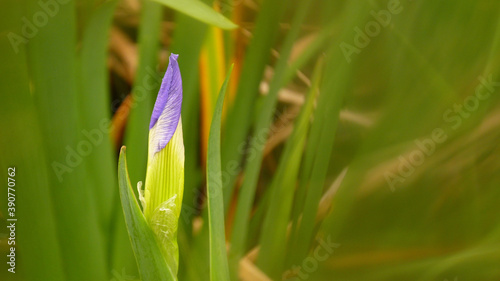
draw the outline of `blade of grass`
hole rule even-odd
[[[205,23],[219,27],[223,29],[233,29],[238,26],[232,22],[203,2],[199,0],[186,0],[182,1],[170,0],[153,0],[196,19]]]
[[[328,42],[328,38],[332,36],[333,30],[337,25],[336,21],[327,23],[327,26],[322,29],[317,37],[289,66],[286,71],[285,77],[281,86],[283,86],[289,83],[297,73],[297,71],[312,59],[316,53],[320,52],[322,47]],[[261,202],[252,218],[250,229],[250,231],[255,234],[249,237],[258,237],[257,233],[261,230],[256,227],[261,224],[267,208],[266,203]],[[298,211],[302,209],[306,189],[302,188],[298,188],[298,193],[295,197],[295,201],[293,205],[292,214],[292,229],[296,228],[296,222],[300,214]],[[311,154],[307,154],[303,162],[303,167],[301,171],[301,175],[305,171],[309,171],[312,164]],[[266,192],[263,197],[263,200],[269,200],[270,195]],[[294,235],[294,230],[292,230],[291,240],[293,240]]]
[[[235,273],[238,263],[246,248],[246,240],[251,206],[253,202],[262,160],[263,158],[263,146],[255,148],[255,154],[248,160],[245,172],[245,177],[240,192],[233,227],[230,254],[232,276],[236,276]],[[277,63],[275,73],[270,85],[270,89],[268,94],[263,101],[262,108],[258,115],[254,131],[254,136],[260,136],[263,131],[267,133],[272,122],[272,117],[277,101],[278,93],[282,83],[287,65],[288,58],[292,49],[293,44],[299,33],[301,25],[307,14],[310,3],[309,1],[303,1],[298,8],[293,20],[291,29],[284,42],[280,57]]]
[[[234,167],[234,173],[229,173],[227,180],[223,182],[224,186],[224,201],[225,211],[227,212],[234,185],[235,180],[241,167],[240,163],[242,156],[239,151],[239,147],[245,142],[251,123],[252,114],[260,83],[265,67],[270,57],[270,50],[276,38],[279,21],[284,13],[286,5],[286,1],[280,0],[263,1],[256,23],[251,43],[245,56],[244,63],[241,73],[238,90],[232,107],[228,112],[224,139],[223,139],[222,164],[222,170]]]
[[[307,190],[307,180],[309,179],[314,157],[314,153],[305,153],[302,166],[300,173],[299,185],[294,201],[292,212],[292,227],[290,233],[290,243],[293,244],[296,239],[296,232],[298,220],[303,208]],[[309,48],[292,63],[286,75],[285,81],[291,80],[301,66],[303,64],[307,61],[307,57],[312,56],[315,49],[323,45],[322,41],[328,42],[328,35],[332,33],[334,28],[337,24],[337,20],[331,21],[331,16],[328,12],[325,20],[326,27],[324,27],[317,39],[312,43]],[[317,145],[316,141],[319,140],[319,130],[311,130],[310,135],[308,138],[306,146],[306,151],[312,151]],[[325,11],[332,10],[327,4],[324,8]],[[342,23],[342,18],[338,20],[338,21]]]
[[[232,71],[232,66],[224,82],[220,91],[218,99],[214,109],[214,113],[210,130],[207,157],[207,184],[208,216],[210,236],[210,280],[215,281],[220,281],[229,280],[229,273],[225,240],[224,213],[222,186],[221,169],[220,142],[220,131],[223,103],[228,82]]]
[[[257,265],[272,278],[278,278],[282,272],[285,263],[287,234],[287,229],[293,201],[296,183],[309,124],[310,117],[313,111],[315,98],[318,91],[321,74],[322,64],[322,60],[319,60],[314,71],[312,84],[305,104],[304,104],[291,136],[286,142],[284,151],[279,163],[278,169],[268,192],[271,192],[270,202],[265,217],[260,237],[260,250],[257,262]]]
[[[123,208],[123,211],[130,239],[134,250],[141,278],[144,281],[171,280],[176,280],[166,262],[157,243],[156,239],[141,211],[133,191],[128,173],[125,147],[122,147],[119,158],[118,173],[120,196]]]
[[[295,241],[291,241],[290,253],[289,257],[291,261],[296,262],[307,255],[312,238],[314,234],[315,220],[319,202],[321,197],[333,147],[339,116],[340,110],[348,85],[351,66],[345,59],[341,51],[338,47],[338,44],[334,43],[329,52],[329,58],[327,61],[325,74],[329,74],[329,79],[325,79],[321,86],[317,109],[314,115],[315,116],[306,150],[306,160],[309,160],[311,165],[310,176],[307,175],[308,171],[305,171],[306,176],[299,188],[307,189],[305,199],[301,223],[298,227]],[[347,8],[346,12],[353,16],[347,18],[347,27],[340,37],[338,42],[347,41],[352,34],[353,28],[358,25],[359,21],[364,20],[364,10],[367,8],[361,4],[351,3]]]
[[[102,280],[107,278],[107,263],[103,238],[95,207],[95,200],[91,195],[90,190],[86,189],[87,184],[85,171],[82,161],[88,160],[76,153],[71,154],[71,149],[79,151],[83,141],[79,135],[79,113],[77,101],[77,69],[75,53],[76,49],[76,10],[75,3],[71,1],[59,7],[59,12],[48,20],[46,25],[39,28],[35,36],[28,41],[28,60],[30,67],[32,94],[36,99],[36,104],[39,119],[41,123],[45,149],[47,157],[47,166],[52,168],[51,179],[53,206],[57,218],[58,238],[60,242],[67,278],[71,280]],[[27,16],[31,16],[42,11],[37,1],[28,1],[25,11]]]

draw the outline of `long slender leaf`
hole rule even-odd
[[[215,108],[210,131],[207,158],[207,174],[208,180],[207,184],[208,202],[208,214],[210,234],[210,267],[211,273],[209,278],[213,281],[220,281],[229,280],[229,273],[226,250],[225,240],[224,213],[222,185],[221,170],[220,141],[220,131],[223,103],[228,82],[232,71],[232,66],[223,84],[219,94]]]
[[[203,22],[225,29],[233,29],[237,27],[236,25],[219,13],[203,2],[199,0],[186,0],[182,1],[170,0],[153,0],[171,8]]]
[[[321,30],[316,37],[298,57],[291,63],[289,67],[286,71],[285,77],[283,80],[284,85],[288,84],[297,74],[298,70],[312,59],[316,59],[315,55],[319,53],[333,35],[336,28],[338,28],[338,24],[335,20],[334,22],[330,23]]]
[[[118,169],[118,175],[121,203],[122,201],[123,211],[128,231],[138,265],[141,278],[142,281],[171,280],[176,280],[166,262],[159,247],[154,234],[143,215],[137,201],[132,188],[128,172],[125,147],[123,147],[120,153]]]
[[[117,197],[115,192],[117,184],[116,178],[109,175],[114,174],[116,162],[112,147],[108,128],[101,124],[108,124],[111,117],[109,103],[109,89],[106,66],[107,60],[107,51],[110,28],[114,11],[118,1],[112,0],[105,3],[96,9],[90,17],[83,34],[80,61],[80,77],[79,108],[81,112],[82,128],[85,132],[83,137],[89,138],[93,145],[93,150],[85,162],[89,177],[87,177],[87,185],[93,192],[103,227],[108,228],[110,223],[114,205],[108,202],[114,202]]]
[[[229,203],[233,190],[235,180],[241,167],[240,163],[242,156],[238,148],[244,144],[251,124],[255,103],[262,75],[270,56],[270,49],[276,38],[279,21],[284,13],[286,5],[286,1],[280,0],[264,1],[257,19],[254,35],[245,57],[241,75],[245,79],[240,79],[236,96],[232,107],[228,112],[224,140],[223,138],[222,164],[222,169],[226,170],[229,167],[237,167],[230,170],[235,172],[228,173],[228,179],[223,182],[224,188],[225,211],[227,212]]]
[[[315,98],[318,90],[322,66],[322,59],[317,64],[314,73],[312,85],[305,104],[297,121],[292,134],[286,143],[284,152],[280,160],[278,169],[269,190],[271,194],[269,206],[264,220],[260,240],[260,249],[257,265],[270,276],[277,278],[282,272],[285,261],[286,252],[287,228],[293,201],[293,197],[305,142],[310,118],[313,111]]]

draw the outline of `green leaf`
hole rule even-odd
[[[190,177],[185,177],[183,201],[182,219],[180,222],[190,229],[192,227],[191,220],[196,205],[193,204],[194,198],[197,194],[197,189],[202,183],[202,173],[199,164],[199,130],[194,128],[198,128],[200,122],[199,97],[199,55],[208,26],[187,16],[180,13],[176,15],[176,26],[173,36],[171,50],[181,58],[182,62],[179,66],[182,74],[183,88],[183,95],[182,118],[183,128],[191,128],[188,130],[184,130],[185,162],[185,173]]]
[[[9,41],[9,37],[4,35],[21,34],[22,23],[19,19],[24,15],[24,5],[11,1],[5,1],[0,12],[0,43],[0,51],[4,56],[0,65],[0,76],[2,80],[0,84],[1,99],[0,106],[0,125],[9,136],[0,138],[0,165],[2,172],[1,179],[3,183],[1,189],[4,197],[0,201],[0,209],[2,213],[2,233],[6,234],[3,239],[4,244],[2,261],[8,261],[4,257],[10,253],[7,239],[6,219],[11,218],[8,214],[8,192],[14,194],[16,198],[15,215],[20,220],[16,225],[16,263],[22,266],[17,266],[13,275],[6,270],[10,267],[4,263],[0,279],[6,280],[50,280],[59,281],[66,280],[65,271],[57,229],[57,218],[54,208],[55,203],[52,199],[50,177],[53,172],[47,163],[40,123],[30,89],[29,69],[26,58],[26,45],[22,43],[16,45]],[[16,175],[12,177],[16,182],[15,186],[8,186],[8,167],[15,167]]]
[[[338,25],[336,21],[334,21],[321,29],[316,37],[307,47],[289,66],[286,71],[284,80],[283,81],[283,85],[287,84],[297,75],[297,71],[301,69],[305,65],[311,61],[311,59],[317,59],[316,55],[317,56],[323,49],[331,37],[334,36],[334,32]]]
[[[207,174],[208,212],[210,239],[210,280],[217,281],[229,280],[229,273],[225,242],[224,219],[224,207],[222,187],[221,168],[220,132],[222,111],[226,89],[233,67],[232,65],[220,91],[218,99],[215,107],[211,125],[208,143],[207,158]]]
[[[306,256],[313,237],[316,224],[316,216],[329,166],[339,120],[340,110],[349,86],[349,76],[352,70],[352,65],[346,62],[344,55],[335,43],[329,48],[325,71],[330,77],[322,81],[313,123],[305,152],[305,163],[299,188],[299,194],[304,197],[303,209],[302,219],[295,233],[289,257],[294,262],[299,261]],[[347,30],[351,30],[365,18],[357,13],[365,7],[356,3],[352,3],[346,9],[357,17],[349,17],[346,26],[352,27]],[[336,41],[347,41],[351,34],[345,30]]]
[[[231,263],[231,272],[233,279],[236,275],[237,265],[246,248],[249,219],[260,172],[263,155],[263,146],[254,148],[256,152],[254,156],[247,159],[244,181],[240,190],[233,228],[230,253]],[[285,77],[285,71],[288,65],[287,61],[292,49],[294,41],[298,37],[300,30],[300,26],[304,20],[307,14],[310,2],[304,0],[300,5],[294,17],[292,25],[283,45],[280,57],[275,68],[275,73],[270,84],[269,92],[263,101],[262,106],[255,123],[254,136],[260,136],[263,132],[267,133],[272,123],[273,114],[277,103],[278,93],[283,81]]]
[[[77,60],[75,54],[77,47],[77,30],[76,7],[74,1],[69,1],[65,4],[59,6],[59,10],[27,43],[28,62],[31,94],[34,98],[40,124],[46,159],[46,166],[53,170],[49,174],[54,213],[56,217],[59,241],[67,279],[72,280],[105,280],[109,273],[107,266],[106,245],[96,206],[96,201],[88,187],[88,181],[84,163],[87,159],[84,154],[78,153],[79,147],[87,141],[80,128],[80,112],[78,106]],[[25,1],[24,15],[29,17],[37,13],[42,13],[39,1]]]
[[[206,4],[201,1],[197,0],[185,0],[181,1],[175,0],[153,0],[171,8],[194,18],[202,22],[219,27],[223,29],[233,29],[238,26],[232,22]]]
[[[164,258],[159,247],[154,234],[147,223],[135,197],[131,186],[127,168],[125,147],[122,147],[119,159],[118,176],[121,202],[130,239],[136,258],[139,269],[140,275],[142,281],[171,280],[176,280],[175,276],[173,275]]]

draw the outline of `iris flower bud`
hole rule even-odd
[[[141,189],[141,184],[138,185],[140,200],[143,206],[144,215],[148,223],[155,234],[163,254],[173,273],[177,274],[179,255],[177,241],[177,229],[182,203],[184,184],[184,149],[181,117],[182,93],[182,81],[176,54],[171,54],[166,72],[161,84],[157,99],[155,103],[149,127],[148,164],[147,168],[144,193]]]

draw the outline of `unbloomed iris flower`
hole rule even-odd
[[[138,187],[145,218],[155,234],[163,254],[173,273],[176,274],[178,266],[177,226],[182,202],[184,182],[184,149],[181,117],[180,119],[182,100],[182,82],[176,54],[171,54],[166,72],[161,85],[151,118],[149,130],[148,164],[147,168],[144,194],[141,189],[141,183]]]

